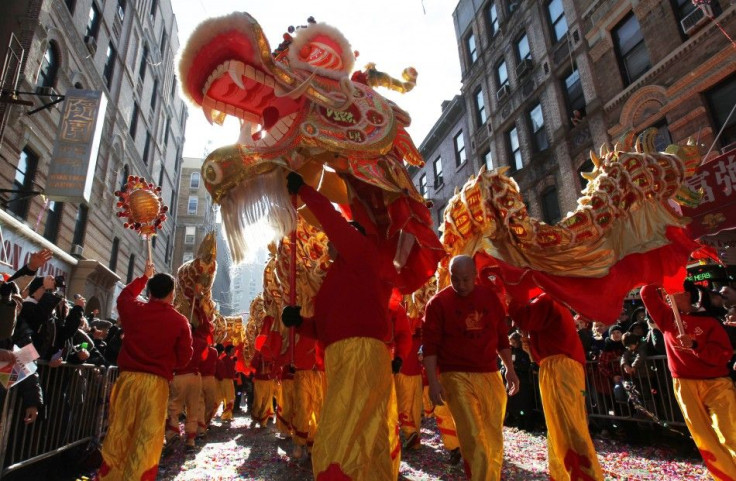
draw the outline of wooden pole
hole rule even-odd
[[[291,306],[296,306],[296,282],[297,240],[297,231],[298,221],[290,235],[291,250],[290,255],[290,273],[289,277],[290,287],[290,297],[289,302]],[[294,356],[295,330],[293,326],[289,328],[289,347],[290,365],[294,367]],[[297,202],[297,197],[295,194],[291,196],[292,204],[296,212]]]
[[[148,255],[147,262],[149,263],[153,263],[152,248],[152,236],[149,235],[147,238],[147,249]]]

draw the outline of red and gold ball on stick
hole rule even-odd
[[[117,217],[126,218],[123,227],[138,231],[142,238],[147,239],[156,234],[166,219],[168,207],[164,205],[160,194],[161,188],[147,182],[144,177],[134,176],[129,176],[123,190],[114,192],[118,198],[117,207],[121,210],[117,213]]]

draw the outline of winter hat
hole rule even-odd
[[[616,324],[613,325],[608,328],[608,332],[610,337],[614,331],[618,331],[622,333],[624,332],[622,327],[620,325]]]

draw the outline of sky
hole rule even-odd
[[[420,144],[441,114],[441,103],[459,94],[461,83],[458,51],[453,24],[452,14],[457,4],[457,0],[373,0],[369,2],[346,0],[171,0],[177,20],[181,50],[185,46],[191,33],[201,21],[207,18],[225,15],[240,10],[247,11],[259,22],[273,50],[280,42],[289,25],[304,25],[309,15],[342,31],[354,49],[360,52],[354,68],[361,68],[369,62],[375,63],[377,69],[400,79],[402,69],[412,65],[418,72],[417,85],[410,93],[401,94],[378,87],[379,92],[392,100],[412,116],[412,124],[408,130],[416,145]],[[189,157],[202,157],[218,147],[234,143],[238,137],[238,123],[231,118],[222,126],[210,126],[199,108],[190,104],[183,155]]]

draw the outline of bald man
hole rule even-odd
[[[724,302],[724,306],[727,308],[734,307],[736,306],[736,289],[732,287],[728,286],[723,286],[719,292],[723,298]]]
[[[456,256],[450,262],[451,285],[437,293],[426,305],[424,321],[423,360],[429,383],[430,398],[436,406],[447,404],[454,419],[462,456],[465,460],[466,474],[470,480],[499,480],[503,461],[503,422],[508,394],[513,395],[518,392],[519,380],[514,370],[507,333],[506,312],[495,290],[476,283],[476,267],[470,256]],[[506,389],[498,366],[497,357],[500,357],[506,369]]]

